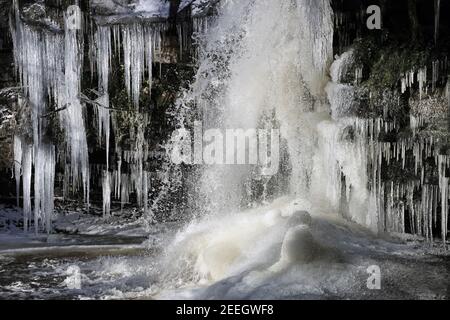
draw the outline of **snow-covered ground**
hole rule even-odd
[[[278,204],[274,205],[281,210],[277,212],[273,205],[237,214],[192,222],[179,231],[179,226],[172,224],[154,226],[144,242],[138,227],[133,234],[132,222],[106,224],[92,217],[69,216],[58,220],[56,225],[72,231],[74,226],[78,227],[78,234],[56,234],[44,241],[44,236],[36,238],[22,236],[30,242],[0,250],[0,298],[50,299],[54,298],[85,299],[305,299],[449,299],[450,256],[441,249],[441,243],[429,244],[418,238],[406,237],[382,238],[361,227],[333,216],[323,215],[312,210],[310,228],[314,245],[313,256],[303,261],[289,261],[280,264],[286,232],[293,227],[288,206]],[[375,265],[381,269],[381,290],[372,290],[367,287],[368,268]],[[79,287],[71,287],[74,277],[78,277]],[[3,233],[2,240],[13,235]]]
[[[56,213],[53,218],[53,231],[50,235],[44,234],[40,234],[36,235],[33,229],[26,233],[23,230],[22,209],[18,208],[14,206],[0,205],[0,250],[29,247],[39,247],[51,245],[71,245],[75,243],[82,244],[113,244],[125,242],[128,243],[139,243],[148,238],[149,232],[145,230],[143,220],[135,218],[131,215],[112,216],[107,219],[97,216],[84,214],[78,211],[60,212]]]
[[[13,206],[0,205],[0,299],[44,299],[121,298],[125,297],[126,292],[138,292],[142,291],[141,281],[145,288],[148,281],[143,281],[141,270],[146,275],[150,272],[152,257],[162,246],[166,236],[172,235],[178,227],[175,223],[162,224],[146,227],[141,219],[136,219],[131,213],[111,217],[107,219],[74,211],[55,214],[53,221],[53,234],[37,234],[31,231],[26,234],[22,229],[22,210]],[[70,288],[70,280],[74,276],[72,270],[77,270],[82,267],[81,279],[82,289]],[[118,294],[117,285],[124,293]],[[134,282],[131,278],[139,279]],[[118,284],[123,280],[122,286]]]

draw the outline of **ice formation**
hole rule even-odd
[[[53,212],[53,193],[55,154],[54,147],[46,141],[45,134],[46,121],[45,117],[47,104],[46,91],[56,97],[58,89],[51,85],[56,84],[59,74],[54,65],[60,56],[55,50],[54,41],[61,41],[62,37],[37,32],[21,22],[18,5],[14,0],[15,23],[11,22],[15,52],[15,64],[19,72],[21,83],[24,88],[24,92],[32,109],[31,114],[33,129],[33,141],[34,185],[34,222],[36,233],[41,225],[49,233],[51,219]],[[31,154],[27,151],[22,153],[25,161],[23,161],[24,201],[25,228],[27,228],[31,207],[30,193],[28,189],[31,181],[31,165],[28,161]],[[21,150],[28,149],[22,146]]]
[[[83,106],[79,98],[81,81],[81,72],[83,57],[83,49],[82,34],[78,28],[72,28],[70,25],[70,17],[65,16],[64,69],[64,79],[63,86],[60,90],[58,100],[60,111],[60,118],[66,133],[66,140],[70,161],[72,183],[76,187],[81,178],[85,202],[89,203],[89,165],[88,152]]]
[[[16,136],[14,136],[14,174],[16,182],[16,187],[17,207],[21,206],[20,205],[20,187],[22,164],[22,154],[23,150],[22,145],[22,141],[20,137]]]
[[[31,219],[31,187],[32,165],[32,146],[27,144],[23,146],[22,172],[23,196],[23,204],[24,226],[24,230],[28,231],[29,226]]]
[[[15,18],[11,26],[15,51],[15,60],[23,87],[31,109],[33,130],[33,138],[34,190],[34,219],[35,231],[39,231],[39,223],[50,233],[51,227],[51,218],[53,214],[53,193],[55,162],[55,148],[46,138],[47,118],[52,112],[49,106],[49,101],[54,101],[57,107],[55,111],[59,114],[61,125],[65,129],[67,148],[73,185],[76,186],[81,176],[86,202],[89,197],[89,178],[88,155],[83,113],[83,107],[78,97],[80,90],[80,73],[82,61],[82,42],[77,29],[70,26],[66,16],[65,31],[64,35],[43,31],[35,30],[21,21],[17,2],[14,2]],[[29,198],[30,194],[24,184],[24,214],[28,215]],[[26,163],[27,167],[23,171],[24,179],[28,184],[31,165]],[[29,155],[24,153],[28,160]]]
[[[107,166],[106,171],[109,167],[110,120],[109,103],[109,78],[112,55],[111,40],[111,31],[109,27],[99,26],[95,35],[95,42],[97,46],[97,50],[96,54],[97,60],[97,67],[99,83],[99,90],[102,96],[98,100],[97,112],[98,120],[98,135],[101,142],[103,138],[106,146],[106,160]]]
[[[434,0],[434,39],[436,44],[437,44],[439,36],[440,20],[441,2],[441,0]]]
[[[102,179],[102,183],[103,201],[103,216],[106,217],[110,216],[111,198],[111,177],[110,172],[106,171],[104,171]]]

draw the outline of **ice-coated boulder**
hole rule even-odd
[[[317,249],[317,245],[311,232],[309,227],[306,225],[298,225],[300,226],[293,227],[288,230],[284,238],[281,250],[281,257],[280,261],[284,264],[303,263],[307,263],[313,260]]]
[[[312,221],[312,219],[310,215],[307,211],[301,210],[297,211],[296,211],[289,217],[288,224],[288,225],[293,227],[296,226],[301,225],[305,225],[310,226]]]

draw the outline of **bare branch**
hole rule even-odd
[[[69,104],[65,104],[64,106],[60,108],[45,114],[40,117],[43,118],[44,118],[57,113],[66,109],[67,109],[67,108]]]
[[[104,105],[94,100],[89,99],[87,96],[82,93],[80,93],[79,97],[81,101],[87,104],[88,104],[110,110],[124,112],[128,112],[129,110],[113,108],[104,106]],[[89,90],[97,94],[98,94],[98,91],[94,90],[95,89],[91,89]]]

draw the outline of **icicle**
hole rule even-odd
[[[54,188],[55,156],[55,150],[53,145],[41,143],[35,150],[34,159],[35,166],[34,185],[35,183],[34,206],[34,218],[35,232],[39,233],[39,226],[42,226],[49,234],[51,230],[51,219],[53,214]]]
[[[125,75],[125,83],[127,91],[136,109],[139,107],[140,90],[142,85],[143,75],[146,68],[151,74],[152,52],[152,28],[143,26],[139,24],[128,25],[122,26],[123,46]]]
[[[101,142],[103,137],[104,137],[106,148],[106,170],[110,169],[109,168],[109,155],[110,133],[110,122],[109,101],[109,96],[110,95],[106,94],[98,98],[96,102],[98,103],[97,107],[98,127],[98,135]]]
[[[109,88],[109,77],[111,62],[111,29],[107,26],[98,26],[95,35],[97,51],[96,54],[97,59],[98,81],[99,90],[102,96],[97,99],[98,135],[101,144],[103,139],[106,146],[106,171],[109,171],[109,153],[110,133]]]
[[[440,197],[441,199],[441,237],[445,248],[446,248],[447,228],[448,219],[449,199],[449,178],[445,176],[445,172],[448,167],[448,157],[444,155],[439,155],[438,159],[439,179],[439,185],[441,193]]]
[[[83,113],[83,107],[79,99],[81,76],[81,70],[83,53],[82,46],[82,38],[78,33],[78,29],[72,26],[69,18],[65,15],[65,63],[64,86],[60,90],[59,107],[64,110],[60,112],[60,118],[65,129],[67,146],[70,157],[70,165],[73,185],[78,186],[79,177],[81,177],[85,202],[89,205],[89,171],[88,152],[85,127]]]
[[[145,30],[145,38],[146,40],[144,42],[145,46],[146,66],[147,64],[148,74],[149,90],[149,94],[151,94],[152,85],[153,81],[152,73],[152,69],[154,50],[154,44],[153,39],[155,38],[152,33],[156,33],[159,34],[159,30],[158,29],[154,30],[152,28],[146,27]]]
[[[179,55],[181,60],[183,56],[183,46],[184,42],[183,33],[183,29],[181,25],[179,24],[177,24],[177,32],[179,48]]]
[[[439,79],[440,71],[440,64],[439,60],[437,60],[432,62],[432,92],[434,92],[436,88],[437,83]]]
[[[27,99],[31,108],[31,115],[33,134],[34,160],[34,219],[35,231],[38,232],[41,225],[48,233],[51,229],[51,217],[53,213],[53,195],[55,167],[55,156],[54,147],[49,143],[44,141],[44,133],[47,125],[47,121],[44,116],[47,111],[47,93],[58,101],[57,96],[60,90],[59,86],[61,82],[62,64],[57,61],[62,61],[62,37],[57,34],[39,32],[22,23],[17,1],[14,1],[15,24],[11,23],[11,30],[13,35],[15,64],[19,72],[21,84],[24,89],[24,94]],[[31,209],[30,198],[31,166],[31,147],[27,147],[23,155],[24,205],[24,215],[25,229],[28,228]]]
[[[450,75],[447,80],[446,91],[447,105],[448,105],[447,110],[448,116],[447,114],[448,122],[448,129],[450,132]]]
[[[125,204],[129,202],[129,189],[130,191],[129,184],[129,180],[127,175],[126,174],[122,174],[121,177],[121,211],[123,211],[123,208]]]
[[[20,205],[20,187],[22,163],[22,155],[23,151],[22,142],[21,138],[17,136],[14,136],[14,172],[16,183],[16,187],[17,207],[21,206]]]
[[[418,73],[419,91],[420,98],[421,100],[424,93],[424,88],[426,87],[427,77],[427,67],[425,66],[424,68],[420,69]]]
[[[148,186],[149,182],[148,177],[148,173],[149,172],[145,171],[143,173],[143,194],[144,212],[144,213],[145,218],[148,214]]]
[[[434,3],[434,36],[435,44],[437,44],[439,36],[440,20],[440,16],[441,0],[435,0]]]
[[[22,166],[23,188],[23,203],[24,225],[24,231],[28,231],[29,224],[31,220],[31,187],[32,165],[32,146],[27,144],[22,146],[23,154]]]
[[[102,183],[103,203],[103,217],[105,218],[110,216],[111,196],[111,179],[110,172],[106,171],[103,172]]]
[[[121,193],[121,165],[122,167],[121,153],[122,152],[118,151],[117,172],[117,176],[116,193],[116,198],[119,198]]]
[[[362,67],[357,67],[355,70],[355,85],[357,85],[362,82],[361,81],[363,76],[363,71]]]

